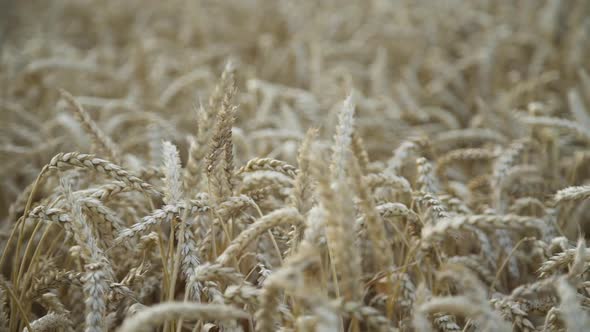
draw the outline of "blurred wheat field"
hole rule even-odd
[[[0,2],[0,331],[162,331],[167,332],[264,331],[347,331],[585,331],[590,329],[590,254],[586,236],[590,230],[590,1],[584,0],[366,0],[184,0],[154,1],[33,0]]]

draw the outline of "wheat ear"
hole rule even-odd
[[[133,175],[129,172],[121,167],[106,160],[101,159],[89,154],[84,154],[77,152],[71,152],[67,153],[59,153],[53,157],[47,166],[50,169],[66,169],[70,167],[76,167],[83,168],[105,174],[113,179],[121,181],[137,190],[158,196],[161,195],[158,191],[154,189],[152,185]]]
[[[197,319],[208,320],[225,320],[246,319],[250,316],[243,311],[231,306],[219,304],[207,304],[180,302],[163,302],[150,307],[146,307],[124,321],[118,332],[146,332],[151,331],[151,327],[163,323],[168,320],[184,319],[199,320]]]
[[[298,224],[303,223],[303,219],[296,209],[292,208],[284,208],[272,212],[266,215],[247,228],[247,229],[239,234],[216,260],[216,263],[224,265],[228,263],[232,258],[236,258],[239,254],[248,244],[268,230],[279,225],[286,224]]]
[[[118,163],[121,162],[120,156],[121,156],[119,149],[107,134],[106,136],[78,101],[67,91],[60,89],[59,91],[62,97],[69,104],[70,108],[69,108],[74,114],[76,118],[81,124],[86,132],[91,136],[93,140],[99,147],[102,152],[106,153],[106,157]]]

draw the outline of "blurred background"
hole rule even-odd
[[[11,204],[51,157],[61,151],[95,152],[90,141],[72,115],[59,105],[58,87],[72,93],[106,134],[111,136],[125,154],[125,165],[135,170],[158,164],[158,143],[167,138],[177,144],[185,161],[188,135],[195,132],[195,109],[205,103],[228,60],[236,65],[239,109],[234,131],[237,165],[254,156],[268,156],[294,163],[297,145],[308,127],[319,127],[322,139],[330,139],[340,101],[354,89],[357,106],[357,125],[373,161],[385,162],[399,142],[410,137],[427,137],[437,154],[446,151],[445,131],[469,128],[486,128],[500,143],[522,136],[522,128],[514,118],[516,110],[554,116],[569,116],[570,108],[581,109],[590,103],[590,81],[588,74],[590,43],[590,1],[526,0],[423,1],[395,0],[326,1],[254,0],[91,1],[85,0],[26,1],[1,1],[0,13],[0,216],[7,216]],[[576,145],[575,138],[566,137],[573,150]]]

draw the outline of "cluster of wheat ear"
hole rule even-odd
[[[417,331],[586,331],[590,329],[590,251],[586,236],[590,228],[590,0],[222,0],[88,0],[0,1],[0,300],[0,331],[304,332]]]

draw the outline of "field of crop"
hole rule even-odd
[[[57,0],[0,0],[0,331],[327,332],[446,331],[590,331],[590,249],[585,235],[590,234],[590,69],[590,0]]]

